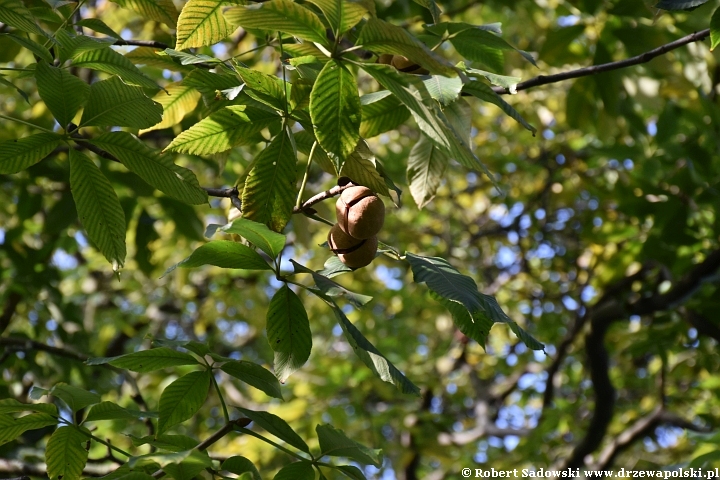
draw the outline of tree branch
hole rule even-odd
[[[509,94],[534,87],[558,82],[566,80],[588,76],[619,69],[635,65],[646,63],[653,59],[670,51],[691,43],[703,40],[708,37],[710,33],[709,28],[686,36],[637,56],[629,58],[624,60],[591,66],[552,75],[541,75],[527,81],[517,84],[513,92],[507,88],[496,86],[492,88],[497,94]]]
[[[22,299],[22,297],[16,290],[11,290],[6,300],[6,303],[0,316],[0,334],[2,334],[8,327],[14,315],[18,305]]]

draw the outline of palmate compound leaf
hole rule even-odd
[[[47,156],[60,144],[62,137],[56,134],[47,132],[49,133],[40,133],[19,139],[6,141],[0,143],[0,174],[11,174],[19,172],[35,164]]]
[[[70,171],[70,183],[72,195],[78,212],[78,216],[90,239],[93,243],[109,262],[120,267],[124,264],[126,253],[125,230],[126,226],[124,212],[117,196],[110,182],[91,159],[78,150],[70,149],[69,153]]]
[[[252,420],[255,424],[285,442],[303,452],[310,453],[310,449],[302,438],[291,428],[287,422],[278,416],[268,412],[255,411],[239,407],[234,407],[248,418]]]
[[[225,19],[233,24],[248,28],[279,31],[313,42],[328,45],[328,39],[325,32],[325,28],[318,16],[308,9],[288,0],[271,0],[271,1],[255,5],[231,7],[225,11]]]
[[[420,138],[410,151],[407,169],[407,177],[411,194],[417,205],[421,209],[432,201],[441,182],[446,168],[450,160],[446,153],[440,150],[425,136],[421,134]]]
[[[210,46],[222,40],[232,33],[237,28],[227,22],[222,12],[228,3],[223,0],[189,0],[183,7],[178,20],[176,36],[177,36],[176,50],[182,50],[195,47]]]
[[[437,257],[425,257],[406,252],[406,258],[410,264],[413,272],[414,282],[419,283],[425,283],[432,292],[438,297],[440,302],[449,309],[458,327],[464,334],[477,341],[484,347],[486,338],[493,323],[507,323],[511,329],[530,349],[541,350],[545,347],[521,328],[504,313],[494,297],[480,293],[474,280],[470,277],[462,274],[444,259]],[[457,305],[462,306],[468,315],[457,309]]]
[[[332,307],[335,314],[348,341],[357,355],[376,376],[386,382],[393,384],[403,393],[419,395],[420,389],[415,385],[370,343],[362,334],[349,320],[339,307],[333,304]]]
[[[167,128],[178,124],[186,115],[194,110],[200,100],[201,94],[194,88],[175,83],[166,86],[165,91],[161,91],[152,99],[163,107],[162,121],[151,127],[139,131],[139,135],[149,131]]]
[[[39,61],[36,66],[35,75],[37,82],[38,93],[60,125],[64,128],[72,121],[75,115],[88,98],[90,87],[84,82],[67,70],[54,67],[43,61]]]
[[[240,235],[269,256],[274,259],[281,253],[286,243],[286,236],[271,230],[265,225],[243,218],[239,218],[224,226],[216,225],[211,225],[207,227],[206,236],[209,237],[219,231],[230,234],[235,234]]]
[[[130,170],[138,175],[149,184],[166,194],[180,201],[193,205],[197,205],[207,203],[207,194],[199,185],[192,171],[174,164],[169,157],[159,155],[152,149],[127,132],[108,132],[91,140],[92,143],[115,156]]]
[[[256,251],[249,247],[233,241],[217,240],[204,244],[199,247],[188,257],[177,264],[167,269],[163,276],[165,276],[179,267],[184,268],[192,268],[204,265],[213,265],[221,268],[251,270],[270,270],[271,268],[268,264]]]
[[[43,428],[49,426],[56,425],[58,422],[57,418],[47,413],[32,413],[17,418],[8,414],[0,414],[0,446],[17,438],[25,432],[29,430],[33,430]]]
[[[296,152],[292,134],[284,128],[264,150],[259,153],[255,160],[255,164],[246,180],[242,196],[243,212],[243,217],[259,223],[265,224],[273,231],[280,232],[284,229],[292,214],[297,194]]]
[[[307,313],[302,302],[296,294],[285,283],[275,294],[270,303],[267,314],[267,334],[270,345],[275,353],[274,364],[275,374],[281,382],[285,382],[290,375],[302,367],[308,359],[312,348],[312,337]]]
[[[118,77],[114,76],[106,80],[96,82],[91,86],[86,108],[84,109],[80,126],[124,126],[138,128],[148,128],[162,121],[163,109],[161,105],[148,98],[140,87],[127,85]]]
[[[86,361],[86,365],[98,365],[109,364],[115,367],[124,369],[140,373],[145,373],[170,367],[186,365],[198,365],[198,360],[190,354],[181,352],[167,347],[161,347],[148,350],[144,350],[114,357],[100,357],[92,358]]]
[[[348,438],[343,431],[335,428],[331,424],[316,425],[316,430],[318,437],[322,456],[329,455],[327,456],[346,457],[364,465],[373,465],[376,467],[380,467],[382,463],[382,454],[381,450],[373,450]]]
[[[310,0],[310,2],[318,6],[328,20],[334,32],[341,34],[349,30],[359,22],[368,11],[362,4],[353,1],[345,0]]]
[[[363,138],[370,138],[385,132],[395,129],[410,118],[410,112],[389,90],[363,95],[360,99],[362,107],[362,121],[360,127],[360,136]]]
[[[272,373],[261,366],[255,363],[247,361],[237,361],[233,360],[225,363],[220,367],[224,372],[264,392],[269,396],[276,398],[283,399],[280,384],[277,378]]]
[[[356,43],[371,51],[403,56],[426,69],[433,74],[449,76],[456,76],[457,72],[449,62],[439,55],[432,51],[424,44],[404,29],[376,18],[371,18],[364,26]]]
[[[201,408],[207,397],[211,380],[211,370],[204,370],[191,372],[179,378],[166,387],[160,397],[159,410],[158,433],[162,434],[172,427],[190,418]]]
[[[89,435],[82,433],[77,427],[71,426],[58,428],[48,439],[45,455],[46,460],[48,477],[52,480],[79,480],[88,458],[88,452],[86,445],[90,439]]]
[[[255,143],[255,134],[267,127],[280,122],[280,118],[277,114],[264,110],[243,105],[231,105],[223,108],[213,113],[176,137],[164,150],[199,155],[206,155],[225,151],[237,145]]]
[[[352,73],[338,61],[334,60],[326,63],[315,82],[310,97],[310,112],[316,138],[325,151],[337,157],[342,161],[355,150],[359,138],[359,131],[361,120],[361,108],[357,84]]]

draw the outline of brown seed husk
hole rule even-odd
[[[336,205],[336,211],[338,223],[343,231],[347,234],[357,239],[367,239],[377,234],[381,229],[384,223],[385,213],[385,208],[383,203],[370,189],[360,186],[356,186],[344,190],[338,199]]]
[[[378,246],[378,241],[377,236],[362,240],[356,239],[348,235],[340,228],[339,224],[335,224],[331,229],[328,235],[328,243],[332,251],[337,254],[342,263],[352,268],[360,268],[369,265],[375,257]]]

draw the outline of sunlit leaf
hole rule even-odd
[[[313,42],[328,44],[328,40],[322,22],[312,11],[289,0],[273,0],[255,5],[231,7],[225,11],[225,17],[230,23],[247,28],[254,28],[266,30],[280,31]]]
[[[111,0],[124,8],[133,9],[144,18],[150,19],[159,22],[164,23],[172,28],[176,28],[176,23],[178,16],[177,10],[171,0]]]
[[[80,53],[73,56],[72,64],[76,67],[83,67],[101,71],[112,75],[116,75],[123,79],[128,84],[157,90],[158,86],[153,80],[146,76],[126,58],[122,55],[109,48],[102,48]]]
[[[362,4],[349,0],[309,0],[314,4],[318,6],[328,20],[334,32],[343,33],[349,30],[359,22],[368,11]]]
[[[88,450],[85,445],[90,441],[90,437],[82,433],[75,427],[71,426],[59,428],[51,435],[47,443],[45,454],[48,477],[52,480],[78,480],[81,476],[87,461],[88,455]]]
[[[241,236],[270,256],[272,258],[276,258],[281,252],[285,246],[286,240],[285,236],[269,229],[266,225],[248,220],[244,218],[239,218],[228,224],[217,229],[217,230],[210,232],[210,236],[218,230],[230,234],[236,234]]]
[[[139,128],[147,128],[159,123],[162,119],[163,110],[161,105],[153,101],[145,95],[142,88],[125,84],[119,77],[114,76],[109,79],[97,82],[91,85],[89,97],[81,119],[81,126],[125,126]]]
[[[387,91],[379,92],[385,95],[369,94],[360,98],[362,106],[362,121],[360,127],[360,136],[363,138],[370,138],[386,132],[395,129],[409,119],[410,113],[408,109],[402,104],[398,98]]]
[[[100,403],[101,398],[98,394],[70,385],[63,383],[58,383],[50,390],[50,394],[59,398],[70,408],[72,412],[76,412],[88,406]]]
[[[185,268],[192,268],[204,265],[214,265],[222,268],[252,270],[270,270],[271,268],[267,263],[256,251],[249,247],[233,241],[218,240],[204,244],[199,247],[188,257],[182,261],[168,269],[165,273],[166,275],[178,267]]]
[[[350,178],[355,184],[365,186],[369,188],[376,193],[389,196],[388,188],[377,167],[377,160],[365,141],[361,140],[352,154],[347,157],[340,170],[340,175]]]
[[[411,194],[416,203],[418,208],[422,208],[428,204],[434,197],[437,190],[441,183],[444,172],[449,162],[447,154],[441,151],[429,140],[422,134],[419,139],[412,148],[408,159],[407,176]]]
[[[89,359],[86,363],[89,365],[96,365],[109,364],[116,367],[137,372],[144,373],[175,366],[190,365],[198,365],[198,360],[190,354],[185,353],[165,347],[160,347],[147,350],[143,350],[115,357],[99,357]]]
[[[494,104],[498,106],[509,116],[522,125],[534,135],[537,130],[532,126],[510,105],[506,102],[485,83],[477,81],[472,81],[463,85],[463,92],[468,93],[480,99]]]
[[[66,70],[51,66],[42,61],[37,63],[36,74],[38,93],[62,127],[66,127],[72,120],[77,112],[87,99],[90,89],[88,85],[77,77]]]
[[[219,0],[189,0],[183,7],[179,17],[176,31],[177,39],[176,50],[182,50],[190,48],[212,45],[222,40],[233,32],[236,28],[228,23],[222,13],[223,8],[225,8],[226,2]]]
[[[150,131],[167,128],[177,124],[189,113],[194,110],[201,96],[194,88],[178,84],[172,84],[166,86],[164,91],[159,92],[153,99],[163,107],[162,121],[151,127],[139,131],[140,134]]]
[[[220,367],[226,373],[262,391],[271,397],[283,399],[280,384],[276,376],[261,366],[252,362],[244,361],[228,361]]]
[[[122,407],[113,402],[105,401],[92,407],[84,421],[86,422],[108,420],[136,420],[150,417],[152,418],[157,417],[157,413],[128,409]]]

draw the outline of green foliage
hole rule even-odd
[[[312,346],[312,337],[308,317],[301,300],[287,285],[283,285],[274,295],[268,308],[267,317],[267,337],[271,347],[275,353],[274,366],[277,377],[281,382],[285,382],[290,375],[302,367],[309,357]]]

